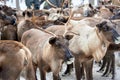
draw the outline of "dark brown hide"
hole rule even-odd
[[[107,51],[106,55],[104,56],[103,61],[101,67],[98,72],[103,72],[102,76],[108,77],[110,73],[112,74],[112,79],[115,79],[115,55],[114,55],[114,51],[110,51],[111,50]],[[104,71],[104,72],[103,72]]]
[[[17,26],[11,25],[7,25],[3,27],[2,26],[1,35],[1,40],[17,40],[15,41],[19,40],[17,38]]]
[[[15,15],[16,17],[16,10],[11,8],[12,7],[9,7],[5,5],[1,6],[0,7],[1,7],[1,11],[3,11],[6,15],[10,16]]]

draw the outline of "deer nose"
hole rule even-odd
[[[67,64],[71,64],[74,60],[74,58],[70,50],[68,48],[65,53],[65,62],[66,60]]]

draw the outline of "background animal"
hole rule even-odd
[[[8,40],[0,40],[0,80],[9,80],[7,79],[12,80],[16,80],[19,76],[22,70],[25,69],[26,69],[26,80],[35,80],[35,75],[34,77],[35,72],[33,71],[32,58],[31,53],[28,48],[23,45],[22,43],[14,41]]]
[[[85,29],[85,25],[87,26],[87,25],[90,25],[90,26],[93,27],[91,26],[92,25],[91,23],[89,23],[89,19],[87,25],[86,25],[86,23],[81,22],[81,25],[79,23],[73,26],[71,25],[71,29],[69,25],[68,26],[57,26],[56,28],[55,26],[49,27],[49,28],[45,29],[54,32],[55,34],[62,34],[65,31],[65,27],[68,28],[68,33],[69,33],[69,27],[71,31],[77,33],[78,34],[78,33],[81,29],[78,29],[81,28],[84,25],[84,28],[83,27],[81,33],[79,33],[79,34],[81,34],[81,36],[83,36],[83,34],[85,35],[85,33],[82,33],[82,31]],[[98,34],[99,34],[99,30],[100,30],[100,33],[102,31],[104,36],[105,36],[106,39],[105,40],[107,39],[108,41],[113,42],[113,38],[112,37],[113,37],[113,35],[116,36],[113,33],[111,33],[111,31],[109,31],[110,29],[109,28],[114,29],[114,24],[112,24],[108,22],[104,22],[104,21],[102,23],[99,23],[99,25],[96,25],[97,28],[98,28]],[[78,45],[79,47],[76,46],[77,44],[76,44],[76,40],[78,40],[78,42],[81,42],[81,41],[79,41],[79,36],[77,34],[76,37],[73,37],[73,39],[72,40],[75,39],[75,42],[74,42],[75,47],[73,47],[73,45],[71,47],[70,50],[73,52],[74,50],[78,50],[79,48],[83,47],[83,46],[80,47],[80,45]],[[79,61],[79,59],[86,59],[86,57],[85,58],[83,58],[83,56],[80,57],[80,58],[78,58],[78,55],[77,54],[75,58],[77,57],[78,59],[76,60],[76,64],[78,64],[78,65],[75,65],[78,66],[79,65],[79,62],[77,62],[77,61]],[[85,69],[84,70],[87,70],[88,72],[85,73],[85,76],[86,74],[90,75],[91,73],[90,73],[91,71],[88,71],[89,68],[91,70],[90,66],[88,67],[88,66],[87,67],[84,67]],[[79,75],[80,75],[80,71],[81,69],[78,68],[76,70],[78,74],[75,75],[79,76],[78,78],[79,78],[78,80],[81,78]],[[85,65],[89,65],[92,64],[92,62],[91,63],[90,62],[86,62],[83,64],[85,66]],[[92,79],[92,78],[90,78],[90,76],[88,76],[86,77],[87,79]],[[70,45],[74,43],[70,40]],[[87,57],[88,58],[88,61],[89,61],[89,59],[91,59],[91,57]],[[95,24],[93,24],[95,28]],[[109,28],[108,29],[106,29],[109,26]],[[88,31],[84,31],[84,32],[88,32]],[[91,33],[89,33],[89,37]],[[104,40],[104,39],[100,39],[100,40]],[[77,27],[74,27],[74,26],[77,26]],[[77,53],[77,52],[74,52],[74,53]],[[90,64],[87,64],[87,63],[90,63]],[[73,49],[72,51],[71,48]],[[73,28],[73,30],[71,30]],[[112,34],[111,36],[110,34]],[[85,39],[85,37],[83,39]],[[85,42],[83,42],[84,44]],[[97,57],[100,58],[100,57]],[[90,20],[92,22],[92,21]],[[90,43],[92,43],[90,42]],[[103,59],[101,58],[101,59]],[[87,22],[87,21],[86,21]],[[79,25],[79,26],[78,25]],[[79,26],[80,26],[80,27]],[[53,27],[53,28],[52,28]],[[78,32],[77,32],[78,31]],[[86,35],[87,35],[87,34]],[[108,36],[109,35],[109,36]],[[94,40],[94,39],[93,40]],[[106,42],[105,42],[106,43]],[[76,47],[76,48],[75,48]],[[86,50],[85,50],[86,51]],[[82,54],[81,54],[82,55]],[[92,66],[91,66],[92,67]],[[79,69],[79,70],[78,69]],[[92,76],[92,75],[91,75]]]

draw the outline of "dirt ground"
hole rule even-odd
[[[106,77],[102,77],[102,75],[101,77],[102,73],[96,71],[99,70],[100,66],[99,68],[98,65],[94,64],[93,73],[93,80],[112,80],[111,77],[112,76]],[[66,69],[66,65],[63,64],[63,68],[61,72],[60,71],[61,80],[76,80],[75,74],[75,70],[73,69],[72,73],[68,76],[63,76],[65,77],[61,76],[65,69]],[[120,67],[119,67],[116,65],[115,68],[115,80],[120,80]],[[52,77],[52,73],[50,72],[51,73],[47,73],[47,78],[46,76],[47,80],[53,80]],[[38,70],[37,69],[37,74],[38,80],[40,80],[40,75]],[[116,56],[116,63],[117,65],[118,61],[120,61],[120,58],[120,57],[117,57]],[[26,79],[23,79],[21,76],[21,80],[24,80]],[[117,56],[119,55],[114,55]],[[117,58],[118,58],[119,58],[118,60]]]
[[[101,77],[102,73],[96,72],[99,68],[97,65],[94,65],[93,74],[93,80],[112,80],[110,76],[108,77]],[[67,76],[63,76],[65,77],[61,76],[62,72],[60,73],[61,79],[62,80],[76,80],[75,73],[74,69],[71,74],[72,75]],[[116,67],[115,80],[120,80],[120,67]],[[46,76],[47,80],[52,80],[52,73],[50,72],[51,73],[47,73],[47,78]],[[38,80],[40,80],[40,76],[38,70],[37,73]],[[19,80],[25,80],[25,79],[21,77],[21,79]]]

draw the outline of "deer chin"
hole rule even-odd
[[[116,41],[113,41],[116,43],[114,44],[119,44],[120,42],[120,37],[116,37],[118,38],[114,40]]]
[[[70,58],[66,63],[68,64],[72,64],[74,62],[74,58]]]

